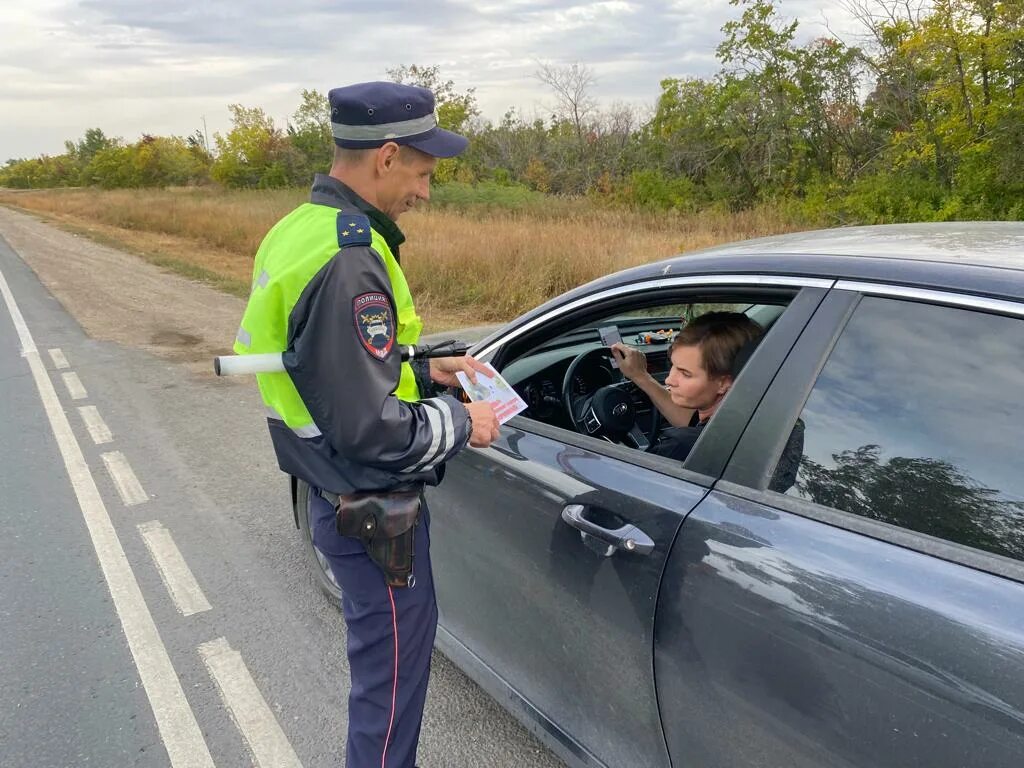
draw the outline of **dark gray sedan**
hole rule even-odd
[[[750,241],[624,271],[571,291],[511,323],[473,348],[474,355],[495,365],[530,405],[488,450],[466,449],[450,466],[443,485],[429,491],[442,650],[572,765],[651,768],[690,766],[922,766],[1024,766],[1024,285],[1024,223],[889,226],[824,231]],[[766,331],[683,463],[652,453],[666,425],[645,395],[613,366],[597,330],[611,325],[646,354],[648,370],[661,382],[670,369],[668,340],[684,319],[722,309],[745,313]],[[296,491],[297,517],[304,518],[305,490]]]

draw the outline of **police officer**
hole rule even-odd
[[[400,265],[399,248],[405,238],[395,221],[429,194],[430,177],[438,159],[456,156],[466,148],[468,139],[436,126],[434,95],[426,88],[376,81],[334,89],[328,93],[336,155],[329,175],[316,175],[310,199],[279,221],[266,236],[256,255],[252,290],[234,348],[238,354],[284,351],[285,372],[257,376],[280,469],[305,480],[313,489],[312,542],[327,559],[343,594],[351,678],[347,756],[348,768],[409,768],[414,765],[437,619],[429,550],[429,515],[424,504],[410,535],[414,553],[408,580],[397,584],[370,555],[363,540],[338,533],[336,506],[365,492],[419,494],[424,486],[439,483],[445,462],[467,445],[486,447],[498,434],[498,423],[490,403],[463,404],[449,394],[427,397],[435,385],[456,386],[458,370],[472,378],[484,367],[470,356],[401,363],[399,348],[417,343],[422,326]]]

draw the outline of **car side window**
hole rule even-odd
[[[520,417],[576,431],[564,402],[564,384],[571,361],[581,353],[592,350],[593,356],[573,372],[570,395],[583,399],[605,386],[625,381],[605,344],[600,331],[614,326],[623,343],[645,352],[647,370],[659,383],[663,383],[670,369],[670,344],[682,324],[711,311],[743,312],[762,328],[770,328],[786,308],[786,299],[777,299],[775,304],[753,301],[701,301],[646,304],[635,308],[620,308],[603,314],[592,313],[563,329],[556,335],[524,349],[511,359],[500,363],[501,373],[529,406]],[[632,399],[636,414],[636,423],[646,435],[658,424],[650,400],[635,388],[626,390]]]
[[[802,431],[802,445],[793,457],[783,453],[769,488],[840,510],[904,527],[975,548],[1024,560],[1024,480],[1019,451],[1024,424],[1024,320],[972,310],[867,296],[862,300],[838,340],[807,401],[796,427]]]

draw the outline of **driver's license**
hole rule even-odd
[[[603,346],[610,347],[614,344],[621,342],[621,336],[616,326],[612,325],[599,328],[599,335]],[[611,362],[614,368],[619,369],[619,364],[613,352],[611,355]]]
[[[488,375],[477,371],[477,383],[472,383],[463,371],[456,372],[456,376],[465,391],[473,401],[488,401],[492,403],[499,424],[503,424],[515,415],[528,408],[527,404],[497,371],[489,363],[485,363]]]

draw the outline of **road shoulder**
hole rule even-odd
[[[139,257],[100,244],[41,222],[26,214],[0,206],[0,234],[38,276],[40,280],[93,339],[114,342],[144,350],[163,358],[186,364],[197,371],[208,372],[214,355],[229,352],[244,308],[244,301],[146,262]]]

